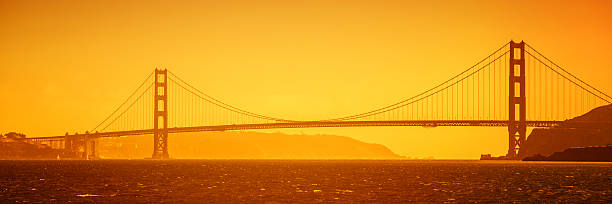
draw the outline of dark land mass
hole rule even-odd
[[[579,161],[602,162],[612,162],[612,144],[607,146],[600,146],[582,147],[570,148],[565,150],[561,152],[556,152],[549,156],[537,155],[524,158],[523,161]]]
[[[20,139],[25,138],[25,135],[11,132],[0,136],[0,159],[56,159],[58,155],[62,154],[61,150],[53,149],[46,145],[40,145],[27,143]]]
[[[292,135],[280,133],[265,133],[242,131],[228,131],[224,132],[182,133],[169,135],[169,151],[171,158],[186,159],[400,159],[405,158],[394,153],[383,145],[366,143],[349,137],[332,135]],[[102,140],[99,154],[101,158],[129,158],[138,159],[151,157],[153,140],[151,136],[136,136],[132,137],[108,138]]]
[[[518,154],[519,158],[524,159],[528,157],[532,160],[539,158],[542,159],[550,159],[550,161],[608,161],[612,160],[610,154],[608,145],[612,144],[612,127],[608,125],[601,125],[597,126],[576,128],[566,127],[563,124],[558,127],[548,128],[537,128],[533,130],[520,150]],[[612,121],[612,105],[607,105],[596,108],[585,114],[567,121],[584,122],[601,122]],[[596,155],[606,158],[593,158]],[[605,146],[603,147],[591,147],[593,146]],[[578,147],[589,147],[587,148],[576,148]]]

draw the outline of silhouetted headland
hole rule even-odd
[[[54,149],[46,145],[41,145],[28,143],[23,141],[26,136],[20,133],[11,132],[0,136],[0,159],[55,159],[62,153],[60,150]]]
[[[606,146],[612,144],[612,127],[605,125],[578,128],[570,127],[566,127],[562,126],[551,128],[537,128],[533,130],[527,139],[525,144],[520,150],[518,154],[521,159],[529,157],[533,159],[535,155],[540,155],[540,158],[547,158],[551,161],[561,161],[570,157],[572,161],[585,161],[592,160],[593,152],[606,151],[610,151],[610,147],[590,147],[592,146]],[[612,121],[612,105],[607,105],[596,108],[585,114],[567,121],[579,122],[591,122]],[[600,154],[608,158],[594,159],[598,161],[607,160],[612,160],[610,152]],[[590,148],[575,148],[577,147],[588,147]],[[585,156],[582,160],[580,155]]]

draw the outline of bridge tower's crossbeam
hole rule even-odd
[[[167,69],[159,70],[155,69],[154,96],[154,146],[152,158],[157,159],[165,159],[169,158],[168,150],[167,146],[168,142],[168,105],[167,101],[168,97],[167,80]]]

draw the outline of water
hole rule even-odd
[[[409,202],[490,202],[508,201],[527,202],[547,201],[568,202],[612,202],[612,163],[550,163],[528,162],[464,161],[293,161],[271,160],[174,160],[168,161],[118,160],[114,161],[0,161],[0,201],[4,202],[124,202],[148,203],[153,202],[223,203],[236,202],[273,203],[352,202],[402,203]]]

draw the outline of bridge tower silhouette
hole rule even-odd
[[[517,155],[520,148],[526,139],[526,107],[525,64],[525,44],[522,40],[520,43],[515,43],[514,41],[510,41],[509,64],[509,82],[508,89],[509,96],[508,101],[509,106],[508,108],[509,112],[508,125],[509,143],[508,152],[506,156],[510,158],[515,158]]]
[[[169,158],[168,147],[168,85],[167,69],[159,70],[155,69],[154,104],[154,120],[154,133],[153,138],[154,142],[152,158],[157,159],[165,159]]]

